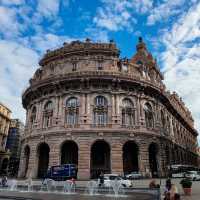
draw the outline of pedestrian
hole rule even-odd
[[[167,179],[166,182],[165,189],[166,191],[170,191],[172,183],[171,184],[171,179]]]
[[[72,177],[71,180],[70,180],[72,185],[75,186],[76,186],[76,181],[74,177]]]
[[[174,200],[175,199],[175,195],[178,196],[175,194],[178,194],[178,189],[175,184],[172,184],[171,187],[170,192],[169,190],[170,196],[170,200]]]
[[[170,194],[171,193],[167,192],[165,194],[164,200],[170,200]]]
[[[104,184],[104,175],[102,171],[99,176],[99,183],[100,181],[99,186],[103,186]]]
[[[181,200],[180,195],[181,194],[176,193],[174,196],[174,200]]]
[[[1,181],[1,183],[2,187],[6,187],[7,185],[7,177],[5,176],[4,175]]]
[[[149,188],[152,189],[157,188],[157,185],[155,180],[153,179],[149,184]]]

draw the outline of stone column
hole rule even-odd
[[[158,169],[159,176],[161,176],[162,177],[167,175],[167,171],[166,160],[166,154],[165,145],[163,143],[159,142],[158,144],[159,148],[157,155]]]
[[[111,122],[114,126],[115,124],[115,101],[113,93],[111,96],[111,106],[112,104],[111,111]]]
[[[120,106],[119,102],[120,104],[119,95],[117,95],[116,98],[116,103],[115,101],[116,105],[116,111],[115,111],[118,116],[120,116]]]
[[[56,117],[58,116],[59,108],[59,96],[55,96],[55,101],[54,102],[55,106],[54,104],[54,110],[53,117],[57,118]]]
[[[111,146],[111,169],[112,173],[121,174],[123,174],[123,158],[122,145],[121,143],[117,141],[113,141],[112,145]]]
[[[41,100],[38,107],[37,119],[38,123],[38,128],[42,128],[43,124],[42,125],[43,122],[43,118],[42,120],[43,114],[43,103]]]
[[[90,145],[88,143],[88,139],[86,139],[79,142],[78,162],[78,179],[85,180],[91,179],[90,178]]]
[[[58,116],[60,123],[61,126],[64,126],[65,122],[65,113],[66,103],[65,105],[66,101],[64,103],[63,101],[63,97],[60,97],[59,102],[59,107]]]
[[[86,113],[85,110],[86,112],[86,99],[85,94],[81,94],[80,96],[80,100],[81,104],[80,102],[79,113],[79,124],[84,124],[85,117]]]
[[[143,176],[148,177],[151,175],[150,167],[149,162],[149,156],[148,145],[149,144],[145,143],[142,142],[140,146],[139,153],[139,170],[142,174]]]
[[[136,102],[136,116],[135,114],[136,119],[135,122],[136,120],[136,125],[140,126],[140,101],[138,96],[137,95]]]
[[[26,178],[30,177],[35,178],[37,178],[38,166],[38,161],[37,148],[37,144],[33,144],[32,142],[32,145],[30,147],[30,154],[27,173],[26,176]]]
[[[60,148],[59,144],[50,144],[49,149],[50,147],[49,158],[49,168],[50,166],[59,165],[60,163],[60,156],[61,158]]]
[[[18,177],[21,178],[24,176],[25,166],[24,161],[25,163],[24,150],[24,146],[22,146],[20,156],[20,161],[18,173]]]

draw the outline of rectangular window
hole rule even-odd
[[[72,71],[76,71],[77,69],[77,63],[73,63],[72,66],[73,64],[72,69]]]
[[[103,63],[102,62],[98,62],[98,70],[102,70],[103,68]]]

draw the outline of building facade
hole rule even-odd
[[[168,174],[169,165],[176,164],[184,164],[197,165],[196,145],[197,141],[197,132],[194,128],[194,122],[190,112],[177,94],[167,91],[163,82],[163,76],[159,70],[156,61],[148,51],[144,42],[139,38],[135,55],[130,59],[119,59],[119,50],[114,42],[104,43],[93,43],[87,38],[85,42],[75,41],[68,43],[64,43],[61,48],[46,53],[39,63],[39,67],[30,81],[30,85],[23,94],[23,106],[27,110],[25,132],[22,142],[22,146],[19,177],[43,177],[49,166],[71,163],[78,165],[78,179],[86,179],[97,177],[100,172],[124,174],[139,170],[145,176],[164,176]]]
[[[10,123],[11,119],[11,113],[10,109],[5,106],[5,105],[0,102],[0,174],[4,174],[7,173],[8,166],[10,154],[8,150],[6,148],[6,144],[8,133]]]
[[[11,119],[11,121],[8,134],[6,146],[6,149],[9,149],[10,153],[9,168],[8,166],[9,175],[12,176],[17,176],[19,166],[21,147],[21,138],[24,132],[24,124],[18,119]]]

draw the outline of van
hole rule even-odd
[[[62,181],[73,178],[77,178],[77,168],[75,164],[62,164],[64,165],[51,166],[48,171],[47,174],[46,178],[52,179],[55,180]]]

